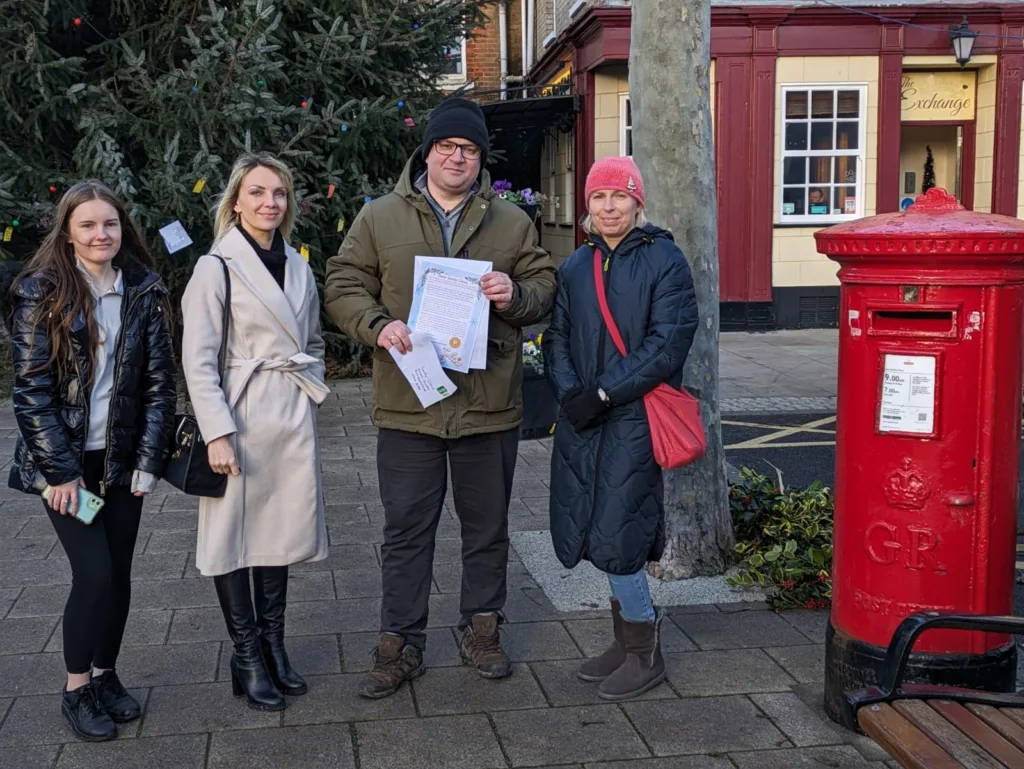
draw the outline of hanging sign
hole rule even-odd
[[[901,120],[906,121],[969,121],[975,119],[976,105],[976,75],[974,71],[923,72],[909,71],[902,74]]]

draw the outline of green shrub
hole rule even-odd
[[[740,572],[726,581],[733,587],[758,587],[766,589],[768,605],[777,610],[792,608],[824,608],[831,604],[834,505],[831,491],[817,481],[805,489],[784,489],[780,478],[778,483],[749,468],[742,468],[740,482],[730,485],[729,500],[737,543],[734,550],[741,560]]]

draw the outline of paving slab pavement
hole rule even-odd
[[[296,668],[307,675],[310,691],[279,714],[257,713],[232,697],[227,664],[231,650],[210,581],[199,576],[194,566],[197,502],[164,485],[145,504],[135,566],[133,606],[118,670],[144,706],[144,715],[110,744],[77,743],[59,715],[59,693],[64,678],[60,619],[70,582],[70,571],[39,502],[0,488],[0,769],[83,767],[233,769],[258,765],[274,769],[478,769],[517,767],[595,769],[721,769],[818,766],[858,768],[893,766],[872,742],[854,737],[828,722],[820,705],[825,614],[818,612],[769,613],[761,602],[719,602],[669,606],[664,635],[669,680],[636,703],[607,704],[573,674],[581,659],[601,653],[608,641],[608,613],[592,599],[589,606],[549,598],[530,555],[511,555],[505,639],[516,670],[507,681],[483,681],[458,663],[455,626],[458,621],[459,527],[449,500],[442,515],[428,631],[428,674],[387,701],[369,702],[355,696],[355,683],[370,662],[380,608],[379,553],[383,517],[376,484],[374,428],[369,424],[369,381],[340,381],[320,412],[331,558],[293,569],[288,618],[289,649]],[[739,410],[756,401],[775,411],[809,411],[810,400],[834,398],[834,331],[722,336],[723,396]],[[534,539],[547,530],[548,441],[522,442],[510,518],[511,530]],[[0,464],[10,465],[16,431],[9,405],[0,416]]]

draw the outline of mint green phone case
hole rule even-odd
[[[86,524],[91,524],[104,504],[104,500],[85,489],[80,487],[78,490],[78,508],[74,517],[78,520]],[[47,486],[42,495],[43,498],[48,500],[51,487]]]

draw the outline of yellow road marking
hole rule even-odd
[[[758,428],[772,430],[776,430],[781,429],[779,425],[762,424],[758,423],[726,420],[722,420],[723,425]],[[800,432],[804,432],[833,435],[835,434],[835,430],[809,428],[805,427],[801,427]]]
[[[759,436],[736,444],[725,446],[725,450],[752,449],[774,447],[827,446],[834,445],[834,441],[826,442],[791,443],[774,443],[777,439],[787,438],[800,433],[817,432],[823,432],[815,429],[834,422],[837,418],[833,415],[797,426],[793,426],[777,429],[773,432],[763,436]]]

